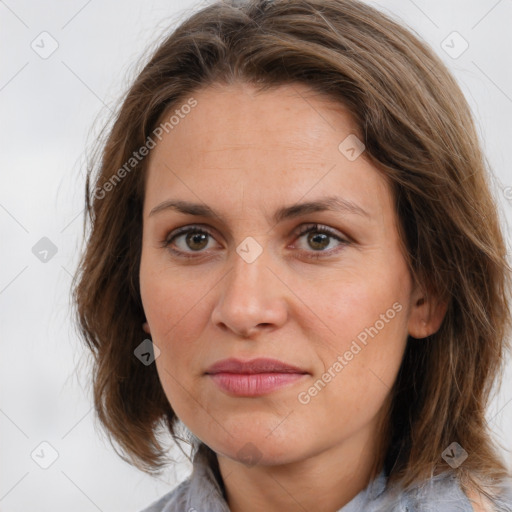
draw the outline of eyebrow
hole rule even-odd
[[[274,223],[278,223],[288,219],[291,219],[315,212],[328,211],[353,214],[371,218],[368,212],[355,203],[337,196],[328,196],[312,201],[295,204],[278,209],[274,214],[271,219]],[[205,204],[196,203],[180,200],[174,200],[170,199],[163,202],[153,208],[149,214],[150,217],[162,211],[173,210],[185,214],[210,218],[216,217],[225,222],[222,216],[217,212]]]

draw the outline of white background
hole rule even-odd
[[[137,60],[152,42],[202,4],[198,1],[128,0],[119,3],[112,0],[29,1],[0,0],[0,44],[2,58],[0,88],[2,158],[0,176],[0,343],[0,512],[29,511],[113,511],[136,512],[174,487],[187,471],[187,463],[154,479],[121,461],[95,425],[84,352],[70,319],[69,288],[81,245],[84,183],[84,156],[105,118],[131,81]],[[452,69],[473,109],[486,154],[496,176],[495,192],[506,226],[510,225],[512,198],[504,190],[512,185],[511,129],[512,103],[512,0],[383,0],[370,3],[400,19],[427,41]],[[509,366],[502,390],[490,408],[488,416],[497,438],[508,451],[512,448],[512,372]],[[30,455],[42,441],[52,444],[59,457],[48,469],[39,468]],[[30,46],[42,31],[47,31],[58,43],[58,48],[48,59],[42,59]],[[466,52],[454,60],[440,45],[455,30],[470,44]],[[48,237],[59,250],[53,258],[43,264],[31,251],[41,237]],[[512,467],[511,451],[504,453],[508,464]],[[505,226],[509,245],[511,231]],[[47,448],[44,457],[52,456]]]

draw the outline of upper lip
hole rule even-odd
[[[246,374],[269,373],[299,373],[304,374],[308,372],[298,367],[281,361],[276,359],[264,358],[258,358],[246,361],[244,361],[234,358],[230,358],[228,359],[220,360],[209,367],[206,372],[208,374],[223,373]]]

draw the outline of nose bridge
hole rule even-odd
[[[271,264],[270,254],[263,249],[255,258],[255,246],[252,241],[248,241],[248,246],[243,242],[237,247],[237,251],[233,256],[233,263],[231,270],[223,281],[221,295],[213,311],[212,320],[217,324],[223,324],[227,327],[237,332],[247,332],[261,324],[280,324],[285,320],[286,308],[282,291],[273,273],[268,268]]]
[[[269,264],[268,252],[261,250],[259,255],[255,255],[254,248],[250,243],[242,242],[237,248],[236,254],[233,255],[233,267],[227,280],[225,294],[225,299],[234,299],[242,307],[246,309],[250,308],[251,304],[257,301],[264,301],[269,298],[267,286],[269,278],[272,274],[267,267]]]

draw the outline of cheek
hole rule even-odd
[[[357,414],[363,409],[377,410],[391,389],[400,366],[407,341],[407,311],[408,287],[407,280],[390,280],[389,272],[369,274],[365,277],[359,276],[330,287],[327,293],[310,295],[311,303],[325,304],[315,325],[327,324],[330,328],[327,335],[315,335],[311,329],[311,317],[303,326],[309,333],[310,339],[316,339],[316,351],[323,365],[316,376],[318,384],[312,391],[312,401],[323,406],[333,406],[339,413],[348,410]]]
[[[155,342],[165,345],[168,339],[172,339],[175,331],[189,328],[193,330],[197,322],[192,321],[197,315],[196,309],[205,293],[204,286],[196,286],[187,279],[180,278],[180,273],[168,268],[152,264],[149,260],[142,260],[140,278],[141,297],[145,314],[151,329],[151,333]]]
[[[362,343],[374,333],[376,328],[379,333],[379,339],[387,339],[390,343],[396,338],[400,339],[406,325],[406,305],[408,298],[407,279],[396,275],[391,276],[389,271],[368,265],[364,270],[359,269],[349,272],[339,273],[336,279],[332,278],[322,283],[317,282],[314,287],[309,283],[296,283],[294,288],[298,296],[307,298],[304,304],[298,306],[302,310],[294,312],[296,319],[302,322],[302,329],[312,336],[325,339],[336,350],[343,350],[355,339],[359,338]]]
[[[339,435],[340,430],[346,433],[356,432],[374,419],[386,402],[395,381],[403,356],[405,345],[400,316],[403,310],[383,326],[375,321],[363,330],[355,327],[351,331],[358,333],[353,336],[340,336],[337,344],[338,352],[334,358],[331,350],[324,350],[323,346],[317,352],[323,364],[323,368],[311,380],[308,387],[301,389],[302,394],[297,397],[299,410],[308,417],[315,418],[314,422],[324,424],[326,437]]]
[[[201,365],[199,341],[201,339],[202,323],[198,320],[206,314],[200,310],[205,305],[200,301],[204,294],[204,290],[181,284],[178,280],[170,280],[162,275],[156,275],[146,281],[145,295],[143,301],[147,319],[151,328],[151,338],[160,350],[160,355],[155,362],[160,381],[168,401],[180,418],[188,418],[197,412],[193,406],[195,402],[190,400],[190,393],[196,395],[196,381]]]
[[[205,362],[201,359],[204,325],[208,318],[206,294],[209,288],[202,285],[192,285],[189,279],[180,278],[179,273],[168,270],[155,273],[147,273],[141,280],[141,293],[145,314],[151,330],[151,339],[159,347],[160,355],[156,360],[156,367],[166,395],[173,406],[187,399],[184,389],[192,390]]]

